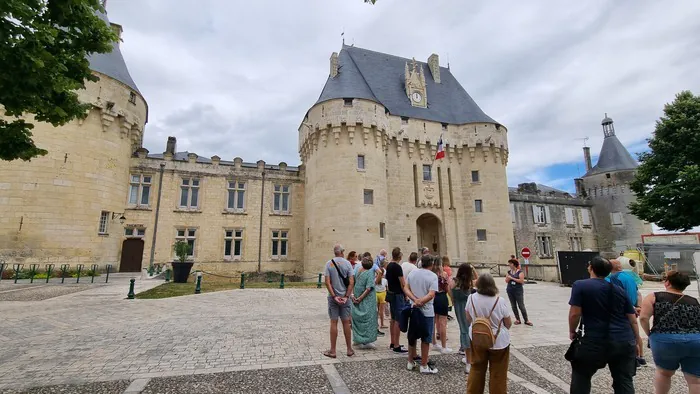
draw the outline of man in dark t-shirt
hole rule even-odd
[[[611,262],[597,255],[589,262],[588,269],[591,278],[577,281],[573,284],[570,301],[569,324],[570,338],[574,340],[579,323],[583,324],[584,334],[572,363],[571,394],[590,393],[592,377],[596,371],[608,365],[613,379],[613,387],[616,394],[634,393],[633,378],[636,371],[636,351],[637,341],[641,341],[634,308],[626,294],[621,288],[605,281],[612,269]]]
[[[404,292],[405,280],[401,266],[401,262],[402,254],[400,248],[397,247],[392,250],[392,261],[386,266],[387,292],[387,299],[390,305],[390,335],[391,339],[390,344],[390,349],[398,353],[404,353],[409,351],[399,344],[400,338],[400,330],[399,325],[400,313],[405,307],[406,302]]]

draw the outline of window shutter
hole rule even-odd
[[[590,216],[589,210],[585,209],[583,209],[581,210],[582,220],[582,224],[588,226],[591,224],[590,221]]]
[[[551,218],[550,213],[549,206],[545,205],[545,218],[544,223],[551,223]]]
[[[539,210],[537,206],[535,205],[532,206],[533,219],[534,223],[539,223]]]
[[[565,208],[566,223],[571,225],[574,224],[573,209],[571,208]]]

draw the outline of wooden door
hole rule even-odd
[[[142,267],[142,260],[144,247],[144,243],[143,239],[137,238],[130,238],[125,240],[124,239],[122,250],[119,272],[140,272]]]

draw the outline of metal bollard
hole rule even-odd
[[[318,276],[317,288],[321,288],[322,286],[322,273],[319,273]]]
[[[91,267],[91,283],[94,283],[94,280],[96,272],[98,268],[98,266],[97,264],[93,264]]]
[[[196,275],[197,275],[196,281],[195,294],[200,294],[201,292],[201,287],[202,275],[201,271],[198,271]]]
[[[18,279],[19,273],[21,269],[24,266],[21,264],[16,264],[13,266],[15,271],[14,283],[16,284]]]
[[[166,269],[165,274],[165,283],[170,282],[171,278],[170,279],[171,274],[171,270],[170,269]]]
[[[127,297],[127,299],[134,299],[135,297],[134,289],[135,283],[135,279],[131,278],[133,279],[130,279],[130,284],[129,291]]]
[[[0,262],[0,282],[2,279],[2,275],[5,269],[6,265],[3,260],[3,262]]]
[[[156,274],[160,274],[162,271],[162,265],[160,264],[159,263],[156,267]]]
[[[63,285],[65,278],[66,274],[70,266],[69,264],[62,264],[61,267],[61,272],[62,270],[61,277],[61,282]]]
[[[244,289],[245,287],[245,273],[241,273],[241,276],[240,289]]]
[[[34,278],[36,274],[36,271],[38,267],[38,264],[31,264],[30,267],[30,283],[33,283]]]
[[[112,265],[110,264],[108,264],[106,268],[106,278],[105,283],[108,283],[110,271],[111,271]]]
[[[280,285],[280,289],[284,289],[285,285],[284,280],[285,282],[285,274],[283,273],[281,274]]]
[[[55,264],[47,264],[45,265],[47,274],[46,283],[49,283],[50,277],[51,279],[51,275],[54,265]]]
[[[154,272],[154,266],[153,264],[149,264],[147,271],[147,272],[149,276],[153,276]]]
[[[79,264],[77,265],[78,269],[77,274],[77,279],[76,283],[79,283],[81,273],[82,269],[84,266],[83,264]]]

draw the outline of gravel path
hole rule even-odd
[[[285,368],[234,372],[161,378],[152,379],[141,394],[184,394],[195,393],[199,394],[226,393],[276,394],[281,393],[290,394],[294,393],[305,394],[333,394],[332,389],[321,366],[311,366],[307,367]]]
[[[540,347],[520,350],[523,354],[551,373],[568,383],[571,377],[571,368],[569,363],[562,357],[569,346],[544,346]],[[634,379],[635,392],[642,394],[654,394],[654,388],[653,384],[655,369],[651,363],[652,359],[650,350],[645,348],[645,358],[650,364],[637,370],[637,374]],[[607,367],[603,370],[599,370],[594,376],[592,380],[592,392],[601,394],[608,393],[613,393],[611,379],[609,370]],[[673,378],[671,393],[676,394],[684,394],[688,392],[687,385],[679,371]]]
[[[20,391],[10,390],[0,391],[1,394],[122,394],[131,383],[127,380],[116,380],[118,381],[96,382],[79,385],[59,385],[40,387],[28,389],[24,391]]]

